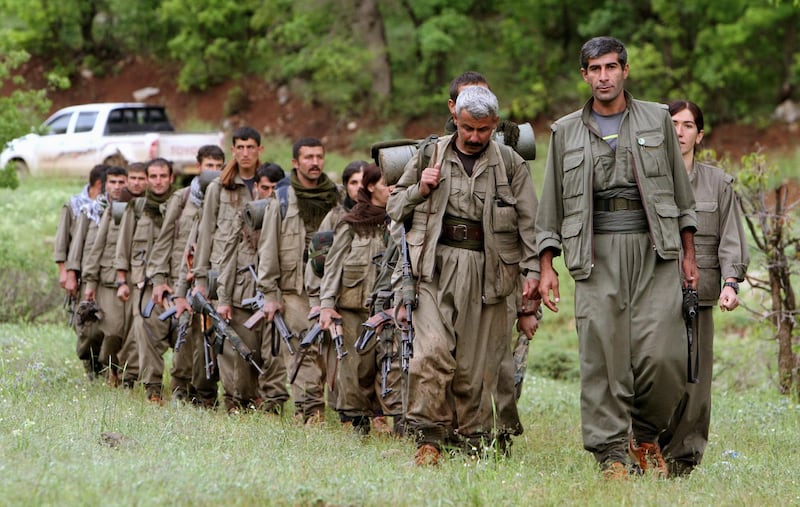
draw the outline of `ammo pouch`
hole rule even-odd
[[[324,268],[326,257],[332,245],[334,237],[334,230],[328,230],[326,231],[319,231],[314,233],[311,238],[308,249],[308,257],[313,273],[320,278],[324,275]]]

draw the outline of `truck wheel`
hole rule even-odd
[[[16,159],[10,162],[16,168],[17,174],[19,179],[23,179],[29,177],[30,173],[29,169],[27,165],[24,161],[19,159]]]

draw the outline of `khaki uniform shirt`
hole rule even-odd
[[[136,202],[145,197],[140,197],[129,202],[121,219],[117,244],[116,248],[114,265],[115,269],[127,272],[127,281],[130,286],[135,285],[143,289],[147,271],[147,267],[152,251],[152,247],[160,231],[160,224],[162,217],[154,217],[143,210],[137,218]]]
[[[238,241],[242,225],[242,211],[245,204],[253,199],[248,187],[237,173],[234,179],[235,188],[231,190],[223,188],[218,178],[212,181],[208,186],[205,192],[201,219],[198,229],[197,245],[195,254],[193,270],[195,285],[206,288],[208,284],[208,271],[212,269],[221,273],[221,268],[226,246],[232,249],[233,243]]]
[[[54,263],[66,263],[68,255],[70,243],[74,230],[74,226],[76,222],[76,217],[72,214],[72,209],[68,201],[62,208],[55,238],[54,245]]]
[[[379,268],[372,260],[386,250],[386,233],[383,227],[377,228],[369,234],[364,236],[356,234],[348,223],[341,222],[335,230],[334,240],[325,262],[325,268],[320,290],[320,307],[360,311],[366,310],[365,302],[375,284]]]
[[[149,267],[149,273],[155,285],[167,283],[174,287],[179,277],[182,265],[185,261],[184,252],[195,217],[200,209],[187,198],[191,188],[187,187],[175,193],[168,200],[163,222],[159,235],[154,244]],[[186,293],[176,292],[175,294],[181,296]]]
[[[86,264],[88,253],[95,242],[97,236],[99,225],[89,218],[85,213],[81,213],[76,221],[66,263],[65,264],[66,269],[82,273],[86,270]]]
[[[316,275],[310,265],[311,259],[309,259],[308,264],[305,269],[305,285],[307,293],[309,297],[311,307],[320,306],[320,300],[319,296],[321,283],[322,279]],[[339,205],[329,211],[323,220],[318,230],[319,232],[333,230],[336,226],[343,215],[347,212],[343,205]]]
[[[739,282],[743,281],[749,261],[749,255],[747,241],[739,210],[739,203],[732,186],[733,178],[718,168],[696,162],[689,176],[695,194],[698,228],[695,237],[696,258],[700,276],[698,291],[701,305],[712,306],[717,304],[721,290],[721,279],[734,278]]]
[[[472,176],[466,174],[453,146],[456,137],[446,136],[438,140],[438,158],[429,162],[430,167],[440,162],[441,174],[439,185],[426,199],[419,192],[418,152],[409,161],[388,202],[387,211],[392,220],[403,223],[412,214],[411,226],[406,235],[412,269],[415,276],[422,276],[425,281],[433,281],[437,246],[445,213],[458,217],[482,222],[485,259],[484,274],[483,301],[487,304],[497,304],[510,294],[516,285],[520,271],[528,278],[538,278],[539,264],[535,249],[534,225],[538,203],[527,163],[514,152],[512,167],[506,167],[496,142],[492,141],[474,165]]]
[[[305,254],[312,231],[308,231],[300,215],[295,192],[290,186],[288,192],[288,204],[285,217],[281,218],[279,199],[270,199],[265,209],[259,245],[258,287],[263,293],[267,301],[276,302],[280,301],[282,292],[305,296]]]
[[[114,266],[114,259],[119,232],[119,224],[114,222],[111,205],[104,212],[99,225],[95,240],[86,258],[83,276],[88,289],[96,290],[99,284],[106,287],[115,287],[116,279],[116,270]]]

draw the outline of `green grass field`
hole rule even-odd
[[[572,314],[572,286],[562,268],[562,301],[558,315],[548,312],[530,348],[528,373],[519,407],[526,433],[516,438],[508,459],[473,462],[457,456],[435,469],[413,467],[414,443],[378,437],[360,438],[342,430],[331,412],[324,426],[308,429],[296,424],[288,413],[281,418],[254,413],[233,416],[184,406],[157,407],[144,401],[143,391],[114,389],[86,380],[75,354],[75,336],[65,324],[63,310],[55,309],[33,323],[0,323],[0,505],[316,505],[495,505],[680,505],[703,506],[800,504],[800,447],[800,405],[776,392],[776,347],[760,326],[742,311],[717,316],[714,406],[710,442],[704,462],[689,479],[661,480],[648,476],[619,484],[603,481],[591,456],[581,448],[577,347]],[[77,181],[26,180],[18,191],[0,190],[0,268],[5,271],[34,270],[53,282],[50,240],[60,208],[66,198],[80,189]],[[120,433],[119,445],[113,448],[103,441],[103,432]]]

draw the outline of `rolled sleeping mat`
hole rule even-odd
[[[406,165],[418,150],[418,146],[423,140],[400,139],[376,143],[371,146],[371,155],[376,164],[381,168],[387,185],[395,185],[400,178]],[[508,144],[525,160],[534,160],[536,154],[535,133],[530,123],[516,124],[505,121],[498,126],[493,138],[499,143]]]
[[[261,229],[262,223],[264,218],[265,210],[270,198],[264,199],[247,202],[244,207],[243,218],[244,225],[248,227],[251,230],[256,231]]]
[[[114,224],[118,226],[120,223],[125,210],[129,202],[113,201],[111,204],[111,209],[112,217],[114,221]]]
[[[201,171],[197,176],[200,186],[200,190],[204,193],[209,185],[214,179],[218,178],[222,171],[214,170],[208,170],[206,171]]]

